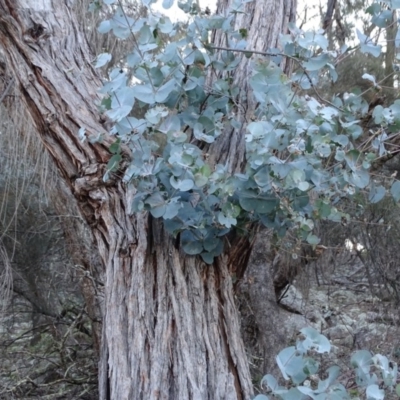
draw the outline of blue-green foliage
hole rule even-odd
[[[312,89],[321,75],[337,78],[333,63],[336,53],[329,51],[328,42],[321,32],[303,32],[292,25],[290,34],[281,36],[282,51],[271,49],[265,55],[253,54],[246,44],[246,29],[232,30],[232,22],[236,14],[242,12],[245,2],[238,0],[226,15],[203,15],[196,9],[196,2],[180,0],[178,5],[192,16],[183,36],[176,25],[166,16],[149,12],[148,17],[133,19],[126,15],[120,1],[106,0],[113,11],[113,17],[100,23],[99,32],[111,32],[120,39],[130,41],[133,49],[126,56],[124,68],[112,70],[102,89],[104,96],[103,106],[115,125],[111,133],[116,135],[117,143],[129,146],[132,156],[123,178],[127,185],[134,185],[136,193],[132,206],[132,212],[149,211],[154,217],[163,219],[166,229],[173,235],[181,234],[183,249],[190,255],[200,254],[205,262],[210,263],[223,251],[223,236],[234,227],[244,228],[248,222],[257,221],[282,233],[290,226],[297,226],[303,239],[314,245],[319,239],[312,233],[315,219],[323,218],[338,221],[348,218],[334,206],[342,197],[352,196],[360,190],[370,190],[370,202],[377,202],[385,196],[387,189],[371,180],[369,170],[373,161],[387,154],[385,139],[400,125],[400,100],[388,108],[376,107],[373,117],[377,127],[369,150],[358,149],[354,143],[363,131],[359,121],[368,111],[368,106],[358,95],[346,94],[324,101],[319,97],[297,96],[295,87]],[[201,143],[212,144],[223,132],[239,128],[245,135],[247,165],[242,173],[232,174],[225,165],[209,165]],[[244,57],[251,58],[253,75],[249,78],[252,93],[258,105],[253,120],[243,126],[238,88],[233,86],[230,71],[234,71]],[[208,41],[212,30],[223,30],[229,50],[214,49]],[[377,56],[381,50],[363,32],[358,32],[361,51]],[[283,58],[291,59],[299,67],[290,79],[284,75],[279,65]],[[118,149],[114,149],[104,180],[109,179],[110,173],[117,170],[122,157]],[[368,9],[374,19],[383,24],[385,9],[378,5]],[[138,119],[131,115],[134,104],[148,107],[144,118]],[[98,55],[96,67],[104,66],[112,58],[109,53]],[[397,201],[400,197],[400,183],[394,180],[390,192]],[[163,135],[165,145],[160,146],[156,135]],[[174,0],[163,0],[164,7],[169,8]],[[211,69],[216,77],[208,87]],[[375,82],[373,76],[365,73],[365,78]],[[148,0],[142,2],[148,8],[153,1]],[[310,203],[310,192],[318,199]],[[95,2],[91,9],[102,6],[100,2]]]
[[[276,358],[277,363],[284,379],[288,384],[280,386],[275,378],[269,374],[263,377],[261,384],[266,389],[268,396],[261,394],[256,396],[254,400],[267,400],[271,399],[292,400],[343,400],[351,398],[346,388],[340,382],[340,370],[338,366],[331,366],[326,370],[327,378],[323,380],[319,379],[319,363],[312,357],[313,353],[329,353],[331,348],[329,340],[311,327],[301,329],[304,340],[298,340],[296,346],[289,347],[281,351]],[[398,372],[397,364],[391,362],[384,356],[378,354],[374,355],[364,349],[354,353],[349,362],[354,371],[355,382],[359,393],[365,393],[367,400],[384,400],[385,390],[391,392],[395,389],[398,396],[400,392],[400,385],[395,386]],[[310,378],[312,374],[318,382],[311,384]]]

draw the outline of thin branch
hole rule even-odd
[[[311,78],[308,73],[305,69],[301,64],[300,60],[295,57],[282,53],[272,53],[261,51],[241,49],[237,49],[225,47],[205,45],[205,48],[216,50],[220,50],[236,52],[243,53],[250,53],[267,56],[282,56],[292,60],[298,64],[303,71],[304,74],[308,80],[315,94],[320,101],[327,104],[332,107],[338,110],[343,112],[343,110],[339,107],[327,100],[322,97],[318,92]]]

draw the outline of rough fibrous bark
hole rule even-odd
[[[125,187],[116,177],[104,184],[103,176],[109,156],[107,149],[112,141],[99,122],[96,105],[100,80],[91,66],[88,48],[74,17],[68,0],[0,0],[0,53],[4,61],[3,74],[14,78],[23,103],[32,117],[38,134],[51,155],[91,229],[104,270],[105,294],[100,368],[100,399],[250,399],[252,394],[252,387],[239,327],[230,274],[233,269],[243,271],[250,249],[243,246],[244,240],[231,241],[238,246],[230,249],[230,254],[238,254],[238,250],[245,250],[236,261],[226,254],[209,267],[196,258],[185,256],[163,230],[162,225],[145,214],[128,215],[134,189]],[[278,33],[287,19],[291,1],[286,8],[281,1],[260,1],[246,11],[251,19],[239,22],[249,28],[250,45],[259,50],[276,44]],[[230,164],[244,162],[243,132],[227,132],[214,150],[222,153]],[[247,91],[248,64],[244,63],[236,73],[235,82]],[[78,139],[77,131],[84,126],[89,138],[104,134],[103,142],[94,144]]]

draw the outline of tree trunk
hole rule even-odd
[[[271,233],[264,230],[254,230],[255,235],[252,241],[251,252],[244,268],[236,272],[236,277],[244,279],[238,287],[241,295],[249,299],[256,321],[252,329],[256,328],[258,335],[258,345],[263,355],[262,374],[276,372],[275,356],[277,352],[285,344],[286,332],[281,318],[285,318],[278,306],[276,300],[274,276],[287,271],[288,264],[281,260],[277,261],[270,242]],[[246,29],[247,33],[248,48],[261,52],[266,51],[270,48],[279,48],[279,35],[285,32],[289,22],[295,22],[296,14],[297,0],[265,0],[246,3],[245,13],[237,14],[235,21],[235,30]],[[248,79],[252,73],[252,64],[254,60],[243,57],[238,67],[233,73],[233,86],[240,88],[237,119],[241,122],[241,129],[227,132],[211,146],[210,152],[214,157],[215,162],[227,165],[231,172],[241,171],[245,164],[245,151],[244,136],[245,126],[253,116],[256,105],[252,96]],[[211,42],[216,47],[229,47],[226,41],[226,35],[217,30]],[[217,13],[224,13],[234,1],[229,0],[219,0]],[[290,73],[291,65],[283,59],[281,67],[285,72]],[[244,330],[250,327],[243,326]]]
[[[394,74],[393,65],[396,59],[396,39],[398,28],[398,23],[397,10],[392,10],[391,18],[388,26],[386,29],[386,41],[385,64],[385,79],[382,83],[386,90],[387,97],[386,99],[388,105],[395,101],[397,97],[395,89]]]
[[[250,250],[245,239],[233,240],[229,253],[218,258],[213,265],[207,266],[197,258],[185,256],[174,241],[164,231],[161,223],[150,218],[147,214],[129,215],[133,190],[115,178],[105,184],[102,179],[109,157],[108,147],[112,141],[100,124],[95,103],[100,82],[90,63],[88,47],[71,12],[71,0],[0,0],[0,75],[5,83],[0,89],[0,97],[12,77],[20,100],[32,117],[38,134],[53,158],[71,193],[76,199],[83,216],[91,228],[104,269],[105,296],[99,380],[100,399],[250,399],[252,394],[252,386],[240,331],[230,274],[234,271],[244,271]],[[249,29],[250,45],[259,51],[276,44],[278,33],[282,31],[294,6],[292,0],[258,0],[247,5],[246,24]],[[227,132],[213,150],[222,152],[234,171],[236,161],[244,163],[243,132]],[[247,60],[236,73],[235,80],[247,94],[247,77],[251,74]],[[88,136],[105,135],[102,143],[91,144],[78,138],[78,129],[85,126]],[[242,96],[241,103],[250,110],[254,106]]]
[[[244,13],[237,13],[233,28],[238,31],[242,29],[246,31],[247,48],[264,53],[270,48],[279,48],[279,34],[286,33],[288,22],[295,22],[295,16],[297,0],[255,0],[246,4]],[[253,118],[256,104],[251,93],[249,79],[252,75],[252,64],[255,60],[237,55],[242,59],[236,70],[232,72],[233,76],[232,86],[240,88],[240,92],[237,100],[238,108],[237,118],[243,128],[225,133],[211,148],[212,157],[217,163],[226,164],[230,171],[239,171],[243,169],[245,161],[245,146],[244,141],[245,125]],[[211,41],[213,46],[223,48],[229,47],[225,33],[221,31],[216,31]],[[235,2],[234,0],[218,0],[217,14],[224,15]],[[281,66],[288,73],[290,66],[284,60]]]

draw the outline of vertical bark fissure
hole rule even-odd
[[[237,400],[242,399],[240,387],[240,378],[238,373],[236,369],[236,363],[234,358],[234,354],[230,351],[230,345],[234,348],[230,342],[229,343],[229,338],[226,334],[229,328],[229,320],[227,320],[222,308],[224,303],[223,299],[223,295],[224,291],[219,288],[218,293],[220,296],[220,318],[223,322],[225,329],[222,333],[223,337],[223,342],[226,352],[228,356],[228,366],[229,370],[233,377],[234,382],[234,386],[238,395]],[[231,279],[229,275],[228,279]]]

